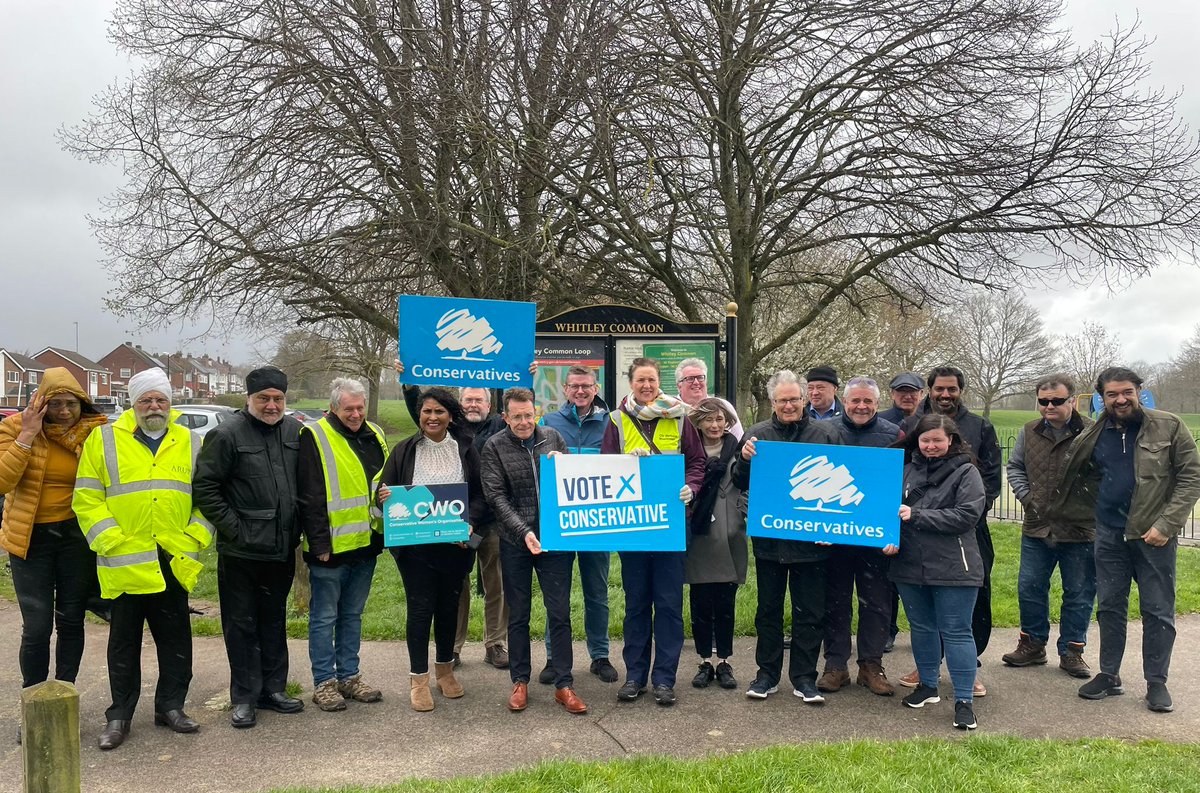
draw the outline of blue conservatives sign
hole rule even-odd
[[[678,495],[684,484],[684,463],[682,455],[655,455],[647,457],[619,454],[562,455],[542,459],[540,483],[540,539],[543,549],[551,551],[686,551],[685,509]]]
[[[749,536],[877,547],[899,543],[899,508],[901,504],[904,453],[899,449],[889,449],[764,441],[756,444],[756,454],[751,469],[747,529]]]
[[[536,307],[533,303],[403,295],[399,299],[399,357],[405,366],[404,381],[411,384],[495,388],[518,386],[532,387],[533,381],[529,368],[534,359]]]
[[[464,542],[469,539],[470,527],[466,520],[468,513],[468,486],[464,483],[437,485],[391,486],[391,495],[383,505],[385,546],[396,546],[451,542]]]

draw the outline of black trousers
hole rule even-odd
[[[183,708],[192,675],[192,641],[187,591],[177,582],[169,567],[169,558],[160,548],[159,562],[166,585],[164,592],[149,594],[122,594],[113,601],[107,653],[112,704],[106,711],[106,720],[132,720],[141,690],[141,654],[144,623],[148,625],[155,643],[159,672],[154,701],[155,712],[160,713]]]
[[[1110,527],[1097,524],[1096,529],[1095,558],[1097,589],[1097,616],[1100,632],[1099,664],[1101,672],[1119,676],[1125,650],[1129,596],[1132,582],[1137,582],[1142,623],[1142,649],[1143,673],[1147,682],[1166,683],[1176,635],[1175,616],[1177,539],[1172,537],[1164,547],[1153,547],[1140,540],[1126,540],[1123,527]]]
[[[781,679],[784,648],[783,637],[783,607],[785,593],[791,592],[791,637],[789,667],[789,677],[794,687],[801,682],[815,683],[817,675],[816,668],[822,642],[826,592],[825,561],[804,562],[787,564],[767,560],[756,557],[756,576],[758,592],[758,604],[755,621],[757,635],[756,660],[760,672],[776,685]]]
[[[535,556],[523,548],[501,539],[500,556],[504,593],[509,612],[508,631],[511,681],[528,683],[531,675],[531,646],[529,630],[533,574],[535,569],[547,614],[547,629],[551,645],[551,664],[555,672],[555,688],[573,688],[573,652],[571,632],[570,605],[574,552],[547,552]]]
[[[887,638],[891,616],[891,586],[887,577],[888,560],[879,549],[848,545],[834,547],[826,566],[827,581],[825,626],[824,631],[825,663],[826,669],[847,669],[851,651],[851,630],[854,593],[857,588],[858,608],[857,655],[859,662],[870,661],[880,663]]]
[[[689,584],[689,598],[693,635],[696,652],[701,658],[708,659],[715,651],[718,658],[725,659],[732,656],[735,615],[735,605],[738,586],[736,582]]]
[[[995,552],[989,528],[985,517],[978,522],[976,529],[976,536],[984,567],[984,581],[978,593],[972,618],[972,631],[976,646],[977,657],[982,655],[990,642],[992,630],[991,585],[991,574],[995,557]]]
[[[261,695],[285,692],[289,665],[286,629],[287,600],[294,579],[295,561],[291,556],[285,561],[264,561],[243,559],[221,553],[218,557],[218,587],[223,635],[230,667],[230,695],[233,704],[255,704]]]
[[[52,633],[57,629],[57,639],[55,647],[56,679],[73,683],[76,679],[84,647],[84,615],[87,602],[96,583],[96,557],[89,547],[75,519],[59,522],[35,524],[25,559],[10,555],[12,579],[22,617],[22,630],[19,654],[23,688],[43,682],[49,677],[50,645]]]
[[[435,661],[445,663],[453,660],[458,608],[464,580],[462,570],[451,572],[436,565],[420,554],[408,553],[393,553],[404,586],[406,603],[406,640],[410,658],[410,671],[414,674],[426,674],[429,670],[429,641],[432,628],[435,647]]]

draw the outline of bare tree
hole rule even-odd
[[[1048,361],[1052,359],[1053,349],[1044,331],[1040,314],[1017,292],[996,293],[977,291],[961,305],[947,310],[947,322],[956,332],[950,346],[951,360],[963,370],[967,383],[968,393],[980,402],[984,417],[988,417],[993,406],[1006,397],[1027,391],[1037,376],[1045,372]]]
[[[1119,364],[1122,359],[1122,350],[1119,334],[1115,332],[1110,333],[1107,327],[1098,322],[1088,320],[1084,322],[1081,330],[1074,334],[1065,334],[1059,337],[1057,347],[1057,366],[1074,377],[1078,388],[1083,393],[1089,392],[1096,381],[1097,375],[1105,368]]]
[[[1197,144],[1173,118],[1173,97],[1143,92],[1143,43],[1127,31],[1080,50],[1057,32],[1057,0],[819,3],[772,0],[712,3],[699,0],[649,0],[640,4],[619,57],[638,82],[615,102],[597,96],[596,136],[607,157],[607,179],[570,182],[591,229],[600,231],[611,254],[655,275],[687,318],[697,318],[732,296],[745,331],[738,337],[743,395],[758,365],[843,299],[856,305],[885,291],[896,301],[936,302],[953,283],[1004,284],[1072,271],[1144,271],[1162,250],[1190,245],[1196,238]],[[760,322],[764,296],[784,290],[795,297],[786,323]],[[1033,267],[1028,253],[1046,253]]]
[[[1197,239],[1200,148],[1173,117],[1174,97],[1144,90],[1144,43],[1127,31],[1080,49],[1058,31],[1058,0],[877,0],[855,3],[670,0],[508,0],[481,4],[458,0],[211,0],[123,0],[113,26],[114,40],[146,65],[133,79],[100,99],[94,117],[64,135],[68,146],[83,156],[122,160],[130,181],[95,222],[123,289],[118,308],[150,316],[210,310],[243,316],[287,304],[305,320],[347,318],[394,333],[393,296],[413,291],[539,300],[545,311],[609,298],[636,303],[685,319],[716,318],[729,298],[740,304],[741,394],[745,395],[761,364],[843,302],[864,313],[873,302],[930,305],[961,283],[1000,285],[1068,272],[1138,272]],[[789,294],[789,307],[767,306],[766,295]]]

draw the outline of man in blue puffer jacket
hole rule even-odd
[[[567,370],[564,387],[565,403],[559,411],[543,416],[543,424],[559,432],[572,454],[598,454],[608,420],[608,407],[599,395],[597,377],[593,368],[575,364]],[[609,618],[608,587],[610,556],[609,552],[579,552],[577,556],[584,599],[584,620],[588,651],[591,659],[590,671],[605,682],[615,682],[619,676],[609,660]],[[550,646],[547,637],[547,664],[538,677],[540,683],[547,684],[554,682],[554,671],[550,662]]]

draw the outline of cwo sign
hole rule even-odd
[[[747,534],[758,537],[880,547],[899,543],[899,517],[903,470],[903,452],[898,449],[887,449],[764,441],[756,444],[757,453],[752,463],[747,523]]]
[[[536,305],[531,303],[404,295],[399,297],[399,356],[405,367],[404,382],[417,385],[438,385],[495,388],[532,385],[532,376],[528,371],[534,356]]]
[[[685,551],[686,545],[684,508],[678,494],[684,483],[683,457],[679,455],[648,456],[592,455],[565,455],[543,459],[541,468],[540,541],[546,551]]]
[[[470,529],[467,519],[468,489],[465,483],[456,484],[409,486],[392,486],[390,498],[383,504],[385,545],[393,546],[466,541],[469,537]]]

